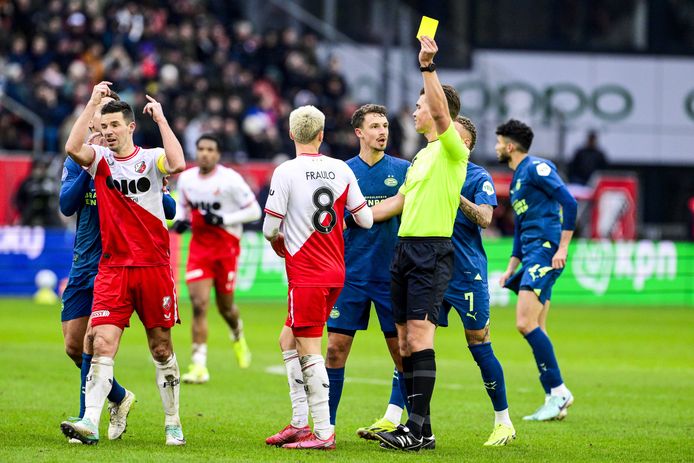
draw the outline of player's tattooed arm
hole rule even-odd
[[[483,228],[486,228],[490,225],[493,213],[493,209],[491,205],[485,204],[478,205],[470,201],[462,195],[460,195],[460,208],[467,217],[475,223]]]

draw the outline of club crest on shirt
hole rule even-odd
[[[135,165],[135,171],[138,173],[142,174],[146,169],[146,165],[145,161],[141,161]]]
[[[384,181],[385,186],[394,187],[398,185],[398,180],[391,176],[388,176]]]

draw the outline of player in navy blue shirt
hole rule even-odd
[[[328,319],[328,344],[326,365],[330,381],[330,402],[331,424],[335,424],[337,410],[343,388],[345,365],[357,330],[367,330],[371,308],[373,302],[388,348],[395,365],[390,402],[384,417],[373,425],[357,430],[361,437],[372,439],[374,434],[385,429],[392,432],[400,421],[406,398],[396,329],[391,308],[390,279],[389,265],[396,245],[400,217],[394,217],[369,229],[347,228],[345,232],[345,253],[346,275],[344,287]],[[404,181],[409,162],[384,154],[389,135],[386,108],[379,105],[368,104],[361,107],[353,114],[351,123],[360,142],[360,153],[346,162],[355,174],[360,188],[369,206],[395,195]]]
[[[552,162],[528,154],[533,138],[532,129],[522,122],[512,119],[496,128],[497,142],[495,149],[500,162],[507,163],[514,172],[509,191],[515,218],[515,229],[512,255],[506,270],[500,279],[500,284],[518,293],[516,316],[517,328],[531,346],[540,375],[540,380],[546,395],[545,402],[533,415],[525,416],[523,420],[540,421],[563,419],[574,399],[563,381],[553,347],[547,332],[546,323],[553,286],[566,264],[568,249],[575,225],[577,203],[568,191]],[[521,262],[523,267],[518,272],[514,273]]]
[[[59,203],[61,212],[68,217],[77,214],[76,233],[73,251],[73,262],[67,285],[63,293],[61,317],[66,353],[81,371],[80,404],[79,418],[83,417],[85,408],[84,397],[85,380],[90,368],[92,355],[88,323],[92,308],[94,278],[97,273],[102,250],[96,194],[94,183],[89,173],[68,156],[64,163]],[[121,386],[114,378],[111,391],[108,396],[112,412],[108,434],[110,439],[117,439],[125,430],[125,419],[135,398],[134,394]],[[175,214],[175,200],[169,195],[165,193],[163,202],[166,218],[172,218]],[[91,127],[98,127],[101,106],[114,99],[119,100],[117,94],[112,93],[110,98],[104,98],[91,123]],[[88,142],[100,144],[101,138],[99,132],[94,132]],[[81,442],[75,439],[75,443]]]
[[[491,400],[495,413],[495,425],[492,433],[484,446],[503,446],[515,439],[515,430],[509,416],[503,370],[492,349],[490,338],[490,318],[489,295],[487,272],[487,258],[482,242],[481,230],[489,225],[492,218],[493,210],[497,205],[496,193],[491,176],[485,169],[469,161],[465,182],[461,192],[461,205],[457,213],[452,238],[454,253],[453,275],[444,296],[439,318],[439,326],[448,326],[448,317],[451,309],[457,311],[463,323],[468,347],[480,370],[485,388]],[[455,121],[455,128],[470,151],[474,149],[476,138],[476,128],[470,119],[459,115]]]

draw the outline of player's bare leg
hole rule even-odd
[[[329,398],[329,380],[321,350],[322,344],[322,337],[303,337],[295,336],[297,351],[302,370],[308,405],[314,424],[314,431],[311,437],[299,442],[284,444],[282,448],[297,449],[316,449],[329,450],[335,448],[335,440],[334,427],[330,423]]]
[[[508,444],[517,437],[509,415],[503,371],[500,363],[494,354],[491,344],[489,324],[482,329],[478,330],[464,330],[469,349],[480,369],[484,385],[491,400],[495,414],[494,429],[484,446],[503,446]]]
[[[80,367],[82,363],[83,344],[88,325],[89,317],[81,317],[62,322],[62,329],[64,340],[65,349],[66,353],[77,366]]]
[[[238,308],[234,302],[234,292],[222,294],[217,290],[216,297],[218,310],[230,329],[230,336],[235,354],[240,368],[246,368],[250,367],[251,361],[251,353],[248,347],[243,331],[243,323]]]
[[[183,436],[179,413],[180,373],[173,347],[170,328],[157,327],[146,330],[150,351],[156,367],[156,380],[165,413],[165,432],[167,445],[184,445],[186,440]]]
[[[187,371],[182,377],[182,382],[193,384],[201,384],[209,381],[209,373],[206,365],[207,357],[207,347],[208,329],[207,314],[210,298],[210,294],[213,284],[213,278],[189,282],[188,285],[190,297],[193,310],[192,331],[192,362]]]
[[[266,444],[271,445],[280,446],[286,443],[298,442],[313,437],[308,422],[308,405],[303,376],[296,346],[296,341],[290,327],[283,326],[279,339],[279,344],[282,354],[287,374],[292,410],[292,418],[289,425],[285,426],[282,430],[266,439]]]
[[[573,403],[573,396],[563,382],[552,344],[546,331],[540,324],[546,325],[546,320],[549,307],[549,300],[543,305],[534,292],[527,290],[519,291],[516,315],[516,324],[519,331],[531,345],[540,374],[540,379],[546,392],[549,388],[550,397],[546,397],[545,402],[535,413],[524,417],[524,420],[535,421],[544,421],[556,419],[563,419],[566,415],[566,411]]]
[[[96,444],[99,440],[99,434],[98,430],[101,412],[105,401],[112,385],[114,365],[114,358],[117,352],[123,330],[115,325],[100,325],[93,328],[93,341],[94,355],[91,361],[91,365],[85,388],[85,416],[77,422],[64,421],[61,425],[62,432],[68,437],[77,439],[87,444]]]

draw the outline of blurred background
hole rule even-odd
[[[137,114],[136,143],[146,147],[162,145],[156,125],[141,115],[146,93],[158,98],[191,163],[195,162],[194,142],[201,133],[214,132],[223,140],[223,161],[243,174],[264,205],[269,178],[275,166],[295,153],[287,134],[289,112],[298,105],[315,104],[327,115],[323,153],[345,160],[357,154],[359,145],[349,123],[352,112],[363,103],[387,104],[391,126],[388,154],[410,159],[425,142],[415,131],[411,115],[421,86],[415,34],[422,14],[439,19],[437,63],[441,80],[460,90],[463,114],[472,118],[478,129],[478,142],[471,159],[492,172],[500,202],[484,241],[490,258],[490,283],[506,264],[514,224],[507,194],[512,172],[495,162],[495,126],[513,116],[531,124],[536,134],[531,153],[554,161],[580,203],[578,227],[565,276],[558,282],[557,300],[580,303],[694,304],[694,50],[694,2],[687,0],[443,0],[437,2],[385,0],[188,0],[164,1],[0,0],[0,203],[0,271],[8,275],[0,284],[0,294],[33,294],[36,273],[47,268],[62,282],[70,268],[74,221],[59,214],[57,202],[66,136],[96,83],[105,78]],[[245,235],[239,282],[239,297],[283,299],[286,290],[282,263],[266,250],[263,237],[251,225]],[[188,236],[172,241],[175,265],[184,266]],[[500,306],[512,303],[507,292],[491,286],[493,302]]]

